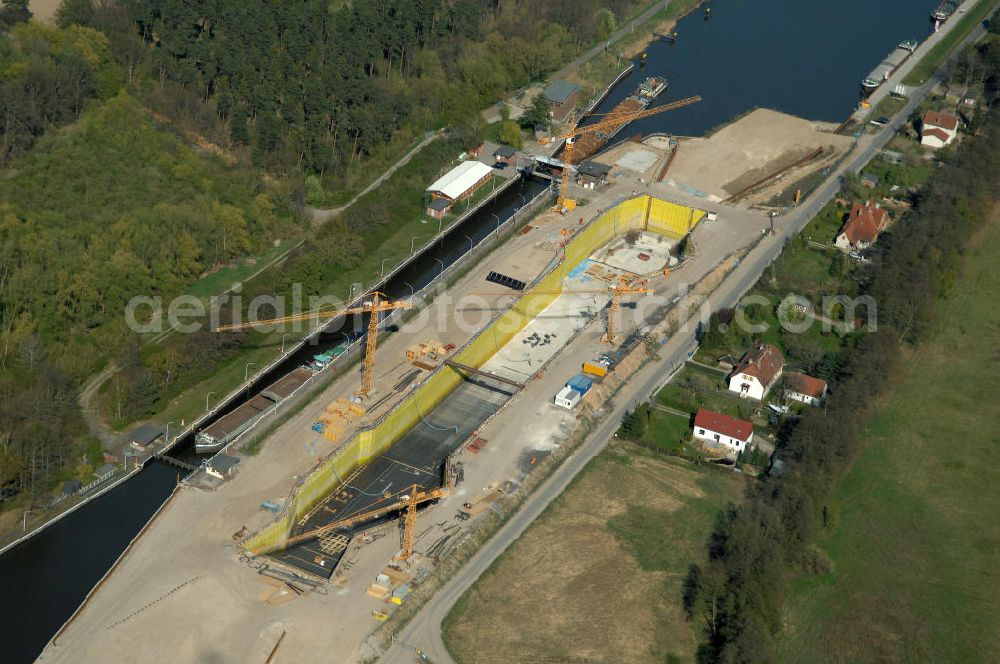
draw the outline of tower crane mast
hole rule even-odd
[[[569,171],[573,157],[573,144],[576,138],[585,134],[600,133],[609,133],[624,125],[637,120],[691,105],[701,101],[701,97],[697,95],[651,109],[646,109],[635,112],[613,112],[606,115],[600,120],[593,124],[581,127],[576,124],[571,116],[569,122],[569,128],[560,134],[548,140],[552,141],[565,140],[563,162],[564,162],[556,208],[562,210],[568,198]]]

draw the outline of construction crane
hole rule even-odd
[[[562,210],[568,199],[569,170],[572,163],[573,144],[576,138],[585,134],[602,133],[609,134],[619,127],[637,120],[668,111],[674,110],[694,104],[701,101],[701,97],[697,95],[651,109],[646,109],[635,112],[613,112],[606,115],[596,123],[582,127],[578,127],[571,116],[569,120],[569,129],[560,134],[548,139],[552,141],[565,140],[563,159],[564,164],[560,184],[559,194],[556,205],[556,210]]]
[[[620,314],[621,300],[624,295],[638,293],[654,293],[652,289],[647,288],[645,280],[635,280],[620,274],[616,279],[617,283],[604,289],[534,290],[527,292],[531,294],[579,295],[588,294],[612,294],[608,315],[606,333],[600,341],[610,344],[614,343],[619,326],[618,321]],[[481,291],[469,294],[473,295],[516,295],[509,291]]]
[[[361,306],[329,311],[304,313],[260,321],[227,325],[216,327],[216,333],[267,325],[276,325],[292,322],[313,319],[328,319],[343,315],[361,314],[368,313],[369,318],[363,367],[362,388],[355,393],[356,397],[367,398],[371,394],[373,385],[377,339],[377,331],[381,312],[412,308],[413,304],[408,301],[389,301],[384,294],[376,291],[372,293],[372,299]]]
[[[424,503],[438,499],[447,494],[444,488],[425,490],[419,485],[414,484],[391,496],[384,498],[397,497],[393,502],[378,508],[350,516],[289,538],[286,545],[290,546],[317,538],[330,531],[350,528],[405,509],[403,546],[397,559],[405,562],[412,556],[417,506]]]

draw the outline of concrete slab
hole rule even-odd
[[[678,243],[660,235],[643,232],[633,246],[629,246],[624,237],[617,239],[594,254],[592,259],[619,272],[642,276],[649,276],[662,274],[664,268],[677,262],[670,252]]]
[[[643,173],[655,164],[659,157],[657,154],[649,150],[639,149],[634,149],[621,156],[618,160],[613,163],[618,166],[639,173]]]

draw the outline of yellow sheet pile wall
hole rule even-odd
[[[565,259],[547,274],[512,307],[498,317],[454,356],[455,362],[479,368],[558,297],[550,291],[561,290],[564,279],[571,270],[605,244],[632,229],[644,229],[676,239],[683,237],[702,219],[704,212],[647,196],[639,196],[609,209],[570,238],[565,247]],[[457,372],[446,366],[440,369],[371,428],[359,432],[306,477],[293,495],[288,513],[284,518],[263,529],[244,542],[244,547],[254,553],[266,553],[282,548],[294,524],[301,519],[326,495],[337,488],[352,471],[386,450],[435,408],[462,381]]]

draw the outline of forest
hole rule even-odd
[[[828,560],[814,545],[817,534],[827,526],[830,496],[861,451],[861,432],[901,359],[901,346],[916,344],[934,320],[937,303],[961,275],[962,256],[969,241],[1000,198],[1000,84],[1000,40],[994,37],[966,54],[984,68],[987,101],[992,108],[981,121],[977,132],[944,162],[910,214],[900,222],[900,226],[879,240],[873,266],[860,286],[862,293],[872,296],[878,304],[878,328],[845,351],[831,383],[831,394],[825,409],[810,410],[780,433],[777,455],[786,465],[780,476],[770,474],[750,492],[744,504],[730,506],[720,514],[706,545],[707,565],[692,565],[685,582],[683,600],[687,615],[705,628],[698,658],[700,662],[775,662],[774,637],[781,629],[788,574],[821,574],[828,571]]]
[[[401,0],[278,3],[261,0],[63,0],[52,26],[32,20],[27,0],[0,0],[0,486],[3,496],[44,493],[67,474],[80,474],[98,460],[99,442],[86,431],[77,401],[81,387],[104,366],[115,365],[111,396],[102,396],[107,421],[117,425],[155,415],[164,402],[245,351],[249,342],[240,335],[175,335],[151,345],[124,326],[123,305],[134,295],[178,296],[219,269],[257,257],[277,240],[304,241],[287,265],[253,281],[252,292],[281,292],[296,280],[317,293],[358,266],[358,256],[373,250],[419,213],[423,179],[411,168],[393,200],[369,195],[317,234],[302,215],[306,182],[318,183],[327,199],[347,200],[378,159],[429,130],[450,126],[450,136],[413,163],[434,174],[457,152],[480,141],[486,130],[479,112],[522,85],[540,80],[615,28],[615,17],[626,17],[647,4],[640,0]]]

